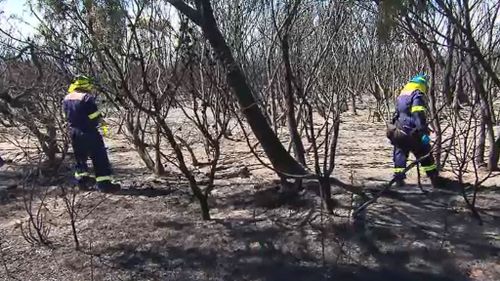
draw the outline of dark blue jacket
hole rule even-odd
[[[397,99],[396,104],[396,113],[393,122],[401,129],[408,133],[419,133],[428,134],[429,131],[426,119],[426,110],[427,110],[424,93],[426,89],[420,84],[409,82],[403,89]]]
[[[81,92],[75,91],[65,96],[63,103],[63,108],[67,118],[69,125],[71,129],[76,129],[82,132],[97,132],[97,129],[101,115],[97,107],[96,100],[95,96]]]

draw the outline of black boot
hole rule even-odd
[[[120,184],[109,181],[98,182],[98,189],[100,192],[107,193],[113,193],[117,192],[121,190],[121,186]]]
[[[85,176],[78,180],[78,189],[81,191],[89,191],[93,189],[93,187],[96,183],[95,178],[89,176]]]
[[[446,189],[448,184],[448,181],[444,178],[436,174],[437,175],[430,175],[429,177],[431,181],[433,188],[438,189]]]
[[[405,181],[406,177],[406,175],[402,173],[395,173],[393,176],[395,180],[395,186],[398,188],[404,187],[406,185]]]
[[[400,179],[396,180],[395,184],[397,188],[400,188],[405,186],[406,184],[404,179]]]

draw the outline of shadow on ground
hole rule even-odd
[[[292,254],[283,252],[275,248],[273,243],[280,234],[280,230],[272,229],[254,231],[231,229],[231,223],[223,223],[239,241],[245,241],[245,246],[234,249],[230,245],[225,249],[206,247],[189,247],[173,246],[168,240],[148,241],[149,249],[138,249],[139,245],[129,244],[121,244],[106,249],[99,253],[102,263],[113,267],[127,269],[128,273],[133,272],[132,279],[144,279],[175,278],[170,280],[252,280],[275,281],[324,281],[331,280],[354,281],[386,281],[390,280],[419,281],[452,281],[469,280],[457,271],[452,274],[438,274],[421,271],[409,270],[405,267],[405,259],[401,257],[419,254],[402,251],[384,255],[388,263],[376,269],[363,266],[347,265],[336,265],[328,264],[324,266],[318,266],[317,257],[308,256],[297,258]],[[190,225],[177,225],[177,230],[189,232]],[[261,240],[255,247],[248,241]],[[436,253],[427,253],[431,255]]]

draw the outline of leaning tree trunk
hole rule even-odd
[[[240,67],[236,62],[231,51],[217,25],[211,4],[209,0],[200,0],[196,1],[196,10],[192,8],[184,2],[180,0],[166,0],[170,3],[185,15],[202,29],[204,35],[208,40],[225,70],[228,83],[237,99],[242,111],[248,122],[255,136],[262,146],[273,166],[280,175],[305,175],[308,173],[303,166],[290,155],[268,123],[253,94],[244,74]]]

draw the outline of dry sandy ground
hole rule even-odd
[[[363,219],[353,220],[350,216],[352,197],[335,188],[334,192],[339,204],[333,216],[322,213],[313,185],[298,200],[270,206],[255,203],[273,196],[273,173],[259,166],[243,142],[224,141],[225,165],[246,165],[250,171],[250,177],[223,177],[217,180],[211,203],[212,221],[201,221],[198,207],[185,183],[175,175],[162,178],[152,177],[124,141],[117,139],[108,142],[111,158],[117,175],[127,190],[118,195],[105,195],[94,192],[78,193],[79,210],[77,226],[82,247],[81,251],[75,251],[68,218],[63,201],[57,194],[57,185],[69,184],[71,171],[62,172],[58,179],[45,179],[36,188],[54,190],[46,201],[43,211],[50,227],[50,246],[32,246],[23,239],[20,225],[27,217],[20,191],[4,191],[0,207],[0,280],[252,280],[273,281],[372,280],[417,281],[458,280],[491,281],[500,280],[500,201],[499,178],[490,179],[479,195],[477,204],[482,212],[483,226],[472,218],[461,197],[454,192],[435,190],[425,196],[416,185],[416,172],[410,175],[408,187],[389,193],[369,208]],[[346,116],[342,125],[336,176],[347,182],[371,188],[391,179],[391,147],[386,140],[383,123],[368,123],[365,116]],[[0,170],[0,186],[14,182],[21,167],[12,164]],[[5,144],[1,152],[9,158],[16,152]],[[431,189],[424,179],[424,189]]]

